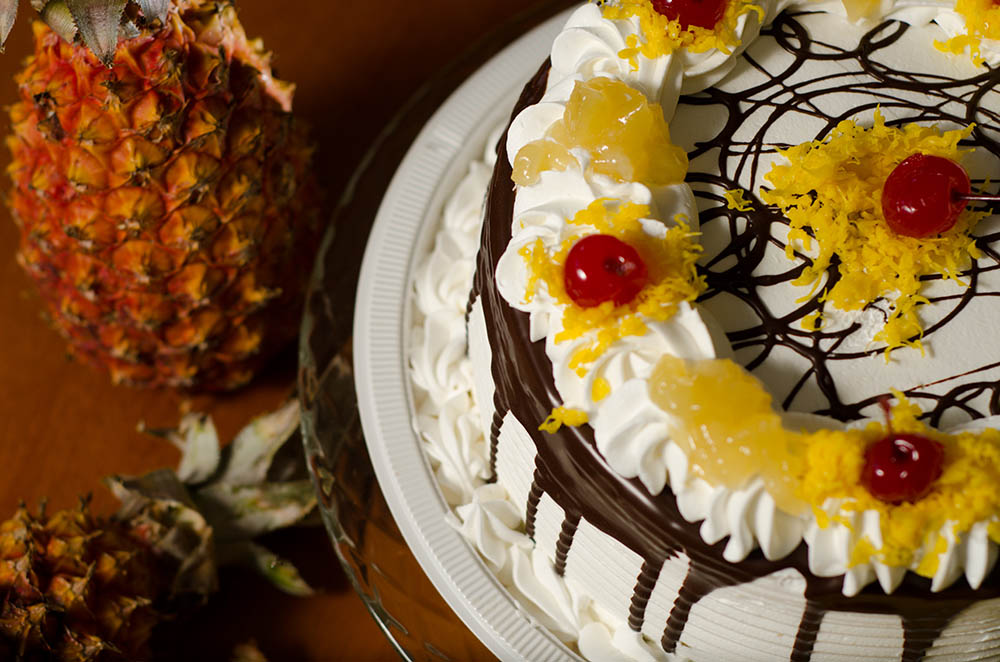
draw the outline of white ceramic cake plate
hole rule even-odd
[[[536,625],[498,581],[472,547],[445,519],[449,510],[422,451],[413,426],[413,401],[405,359],[410,316],[411,283],[414,269],[429,248],[445,202],[474,159],[481,154],[489,133],[508,117],[521,89],[547,55],[552,40],[567,17],[561,13],[519,38],[467,79],[427,122],[402,161],[383,198],[366,249],[357,292],[354,329],[354,364],[357,395],[364,434],[380,487],[407,544],[438,591],[464,623],[502,660],[560,661],[582,660],[547,631]]]

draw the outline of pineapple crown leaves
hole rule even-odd
[[[122,504],[114,519],[128,523],[133,537],[144,543],[160,561],[173,568],[173,576],[167,601],[173,605],[182,601],[202,604],[218,587],[213,531],[207,521],[198,511],[184,485],[171,470],[161,469],[137,478],[107,477],[105,483]]]
[[[165,22],[170,5],[170,0],[31,0],[31,4],[41,18],[57,35],[70,42],[79,37],[105,66],[111,66],[119,37],[130,38],[138,35],[137,21],[144,23]],[[15,21],[17,10],[18,0],[0,0],[0,51],[5,43]]]
[[[213,586],[207,568],[228,563],[238,563],[256,570],[279,589],[295,595],[309,595],[312,591],[294,566],[252,540],[257,536],[296,524],[307,523],[316,506],[316,496],[306,473],[301,448],[287,442],[297,434],[299,419],[298,402],[293,399],[274,412],[256,418],[239,432],[232,443],[222,449],[212,420],[200,414],[187,414],[176,430],[149,430],[151,434],[164,437],[180,448],[182,456],[177,472],[163,469],[135,479],[108,478],[108,485],[123,504],[117,517],[132,520],[145,513],[147,520],[162,521],[165,508],[174,508],[173,518],[182,525],[168,542],[178,545],[157,550],[175,559],[188,559],[188,572],[178,573],[177,594],[183,589],[197,592],[200,585]],[[206,539],[210,542],[192,554],[191,542]]]
[[[15,22],[18,0],[0,0],[0,50],[5,42]]]

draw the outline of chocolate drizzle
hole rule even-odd
[[[801,617],[790,658],[790,662],[806,662],[810,660],[815,643],[825,610],[820,609],[817,603],[808,601]]]
[[[539,483],[539,471],[536,467],[534,474],[533,482],[530,488],[525,513],[525,534],[534,541],[535,525],[537,511],[541,498],[544,492]]]
[[[741,562],[729,563],[723,557],[724,541],[709,546],[700,535],[699,524],[685,521],[669,488],[654,496],[637,480],[624,478],[611,469],[597,449],[590,426],[564,427],[552,435],[535,429],[560,402],[543,342],[529,342],[529,315],[513,309],[500,297],[493,280],[497,262],[509,242],[514,198],[503,135],[498,150],[500,157],[491,182],[473,295],[481,297],[493,359],[495,421],[510,411],[524,425],[537,448],[536,467],[525,518],[533,536],[538,503],[545,492],[564,510],[565,516],[556,553],[557,572],[563,573],[573,535],[581,518],[637,553],[644,561],[631,599],[629,626],[643,631],[648,600],[665,561],[681,552],[688,558],[688,571],[664,627],[661,642],[664,650],[673,651],[679,645],[692,607],[703,597],[720,588],[748,583],[787,568],[795,568],[805,579],[805,604],[790,660],[809,661],[823,617],[830,611],[899,615],[904,630],[904,661],[920,661],[953,617],[974,602],[1000,596],[1000,569],[995,568],[979,590],[971,590],[963,578],[936,595],[930,592],[929,581],[909,572],[895,592],[887,597],[875,583],[850,599],[841,594],[843,577],[821,578],[810,573],[805,543],[783,559],[769,562],[757,549]],[[739,213],[718,205],[702,215],[701,224],[728,223],[734,240],[705,265],[709,299],[725,292],[745,302],[760,316],[761,324],[729,336],[735,347],[759,349],[759,355],[747,365],[752,370],[778,345],[810,359],[810,378],[815,378],[830,405],[822,412],[847,420],[859,417],[866,402],[842,402],[827,363],[844,358],[836,352],[842,340],[834,334],[804,331],[796,321],[823,304],[814,298],[783,317],[773,316],[756,294],[755,287],[794,279],[802,265],[775,276],[753,276],[767,242],[775,243],[769,228],[786,220],[756,199],[745,230],[737,232]],[[860,86],[872,97],[871,107],[904,104],[919,121],[985,119],[972,104],[997,83],[998,74],[986,73],[970,81],[934,81],[890,71],[871,56],[880,48],[899,39],[907,27],[890,21],[871,30],[854,52],[814,42],[793,15],[782,15],[767,32],[794,58],[786,73],[767,73],[768,85],[784,86],[791,73],[810,59],[855,60],[874,80],[837,83],[839,89]],[[759,155],[774,151],[760,132],[750,143],[734,141],[734,134],[752,109],[742,103],[760,89],[731,94],[714,89],[681,102],[695,105],[724,104],[730,116],[719,138],[696,145],[691,158],[718,148],[722,173],[734,152],[744,155],[739,164],[756,172]],[[948,407],[968,408],[967,397],[983,388],[995,406],[999,387],[993,381],[955,387],[945,395],[933,396],[932,423]],[[699,197],[722,203],[714,189],[736,188],[739,173],[725,176],[692,173],[689,178]],[[792,93],[779,103],[771,95],[766,103],[822,117],[804,89],[784,89]],[[549,66],[547,61],[521,94],[514,114],[542,96]],[[984,236],[978,239],[989,266],[974,265],[968,273],[974,284],[977,270],[997,268],[998,261],[990,243],[1000,237]],[[964,114],[956,115],[950,109],[953,90],[972,84],[981,90],[961,99]],[[917,89],[942,102],[922,105],[892,91]],[[942,323],[927,330],[927,336],[955,316],[975,292],[973,283]],[[998,146],[979,128],[970,141],[996,154]],[[726,256],[736,256],[735,266],[721,268]],[[491,444],[496,448],[498,428],[493,426]],[[843,118],[824,118],[829,128]],[[922,390],[911,393],[918,400],[926,395]],[[765,69],[747,54],[750,65]],[[829,278],[838,277],[834,264]]]
[[[635,586],[630,603],[628,623],[632,630],[640,632],[645,619],[645,613],[647,605],[659,575],[662,568],[662,562],[658,566],[644,560]]]
[[[497,478],[496,464],[497,460],[497,453],[499,441],[499,435],[503,422],[503,415],[502,410],[496,409],[492,418],[489,437],[490,441],[489,462],[490,476],[487,482],[495,482]]]
[[[565,570],[569,552],[572,546],[581,517],[579,513],[567,513],[562,523],[560,532],[555,551],[554,568],[555,572],[561,576],[565,573]]]
[[[694,591],[692,587],[694,583],[686,580],[681,586],[677,597],[669,614],[665,629],[661,641],[661,646],[667,653],[674,653],[690,613],[691,607],[704,595]]]
[[[803,141],[822,138],[849,116],[869,116],[880,107],[890,126],[914,122],[951,128],[975,122],[977,127],[963,145],[976,147],[977,159],[990,158],[1000,168],[1000,145],[994,139],[1000,129],[996,86],[1000,81],[1000,71],[985,71],[963,81],[930,74],[897,72],[883,63],[885,50],[902,40],[910,26],[890,20],[867,32],[853,50],[812,37],[802,23],[810,13],[783,13],[761,34],[788,57],[758,58],[752,46],[742,57],[767,82],[737,91],[715,88],[682,99],[674,120],[694,126],[706,116],[728,115],[717,134],[696,143],[689,154],[692,162],[688,180],[699,200],[701,231],[721,238],[722,249],[706,258],[702,268],[708,287],[700,301],[709,309],[744,306],[747,312],[739,317],[755,320],[727,333],[738,358],[752,371],[763,364],[778,349],[799,359],[779,359],[785,391],[774,393],[786,410],[807,401],[809,410],[847,422],[877,415],[877,403],[889,394],[887,387],[869,387],[858,399],[848,399],[838,390],[836,377],[852,370],[844,362],[880,361],[884,345],[857,340],[865,330],[858,322],[843,328],[816,330],[803,328],[802,320],[825,306],[821,296],[841,278],[836,260],[827,271],[827,286],[788,310],[774,311],[764,298],[769,288],[789,287],[811,260],[799,253],[780,274],[761,267],[767,252],[784,254],[787,219],[778,211],[765,205],[758,196],[770,155],[790,145],[768,141],[775,125],[800,124]],[[922,408],[930,425],[954,424],[1000,412],[1000,372],[986,360],[982,366],[923,385],[892,384]],[[981,233],[976,241],[983,254],[960,276],[970,286],[929,298],[933,311],[947,311],[924,330],[923,339],[934,350],[934,335],[958,317],[977,296],[997,296],[978,285],[982,274],[1000,269],[999,233]],[[743,187],[754,211],[727,210],[722,191]],[[835,105],[830,95],[849,95],[861,101],[841,114],[831,116],[820,110]],[[810,61],[842,62],[843,72],[831,73],[828,67],[818,79],[805,75]],[[887,303],[877,300],[871,310],[886,313]],[[761,126],[748,131],[747,119]],[[967,379],[972,373],[982,374],[982,380]],[[982,190],[985,181],[978,179],[973,186]],[[940,276],[926,276],[925,281],[940,280]],[[983,103],[990,94],[992,107]]]

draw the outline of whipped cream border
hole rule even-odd
[[[852,566],[851,553],[862,536],[878,549],[882,542],[878,511],[848,512],[832,499],[821,510],[839,518],[822,529],[812,513],[799,516],[781,512],[759,478],[739,490],[710,484],[690,472],[686,454],[669,438],[670,416],[650,400],[646,383],[658,358],[665,354],[693,360],[730,355],[728,342],[705,312],[684,303],[676,315],[665,322],[643,319],[649,330],[644,336],[629,336],[616,341],[582,378],[568,364],[577,348],[592,341],[588,336],[556,344],[553,339],[561,329],[562,308],[541,288],[529,303],[524,296],[529,271],[518,250],[540,238],[548,249],[556,249],[569,232],[566,221],[599,197],[650,205],[651,213],[642,226],[652,236],[680,214],[695,227],[698,216],[691,189],[685,184],[651,188],[637,182],[618,182],[586,172],[590,154],[578,149],[572,151],[579,164],[564,171],[544,171],[536,184],[516,189],[511,240],[497,266],[497,289],[511,306],[530,314],[531,341],[543,339],[563,405],[587,412],[598,447],[613,469],[626,478],[638,478],[654,496],[669,483],[686,520],[701,523],[701,536],[710,545],[728,537],[724,557],[731,562],[741,561],[758,546],[770,561],[786,556],[804,539],[809,547],[809,570],[818,576],[844,575],[843,593],[851,597],[876,578],[886,593],[894,591],[907,569],[887,566],[875,558]],[[696,55],[682,51],[652,59],[639,55],[637,68],[618,56],[630,34],[639,34],[638,19],[607,20],[593,3],[576,9],[553,44],[547,89],[539,103],[525,109],[514,119],[508,132],[507,157],[511,161],[524,144],[543,137],[550,126],[561,117],[576,81],[602,76],[624,81],[661,105],[668,120],[673,114],[679,96],[708,88],[729,73],[742,49],[760,33],[756,13],[743,14],[736,29],[743,45],[730,55],[714,50]],[[939,532],[950,543],[932,580],[932,590],[940,591],[964,574],[972,588],[978,587],[997,561],[998,547],[985,533],[988,521],[959,538],[948,524]],[[882,0],[875,15],[919,25],[938,20],[947,32],[949,9],[935,1]],[[847,16],[841,1],[795,3],[791,0],[765,0],[765,24],[790,6]],[[598,402],[591,397],[593,381],[600,376],[611,385],[611,395]],[[932,549],[936,536],[928,536],[925,545],[914,553],[912,571]],[[811,416],[805,428],[842,427],[836,420]],[[802,415],[786,414],[786,425],[802,428]],[[1000,427],[1000,416],[977,423]]]

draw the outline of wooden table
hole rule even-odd
[[[184,407],[212,414],[224,441],[255,415],[279,404],[292,390],[295,375],[294,350],[250,387],[230,395],[189,397],[172,391],[141,391],[112,386],[106,376],[66,359],[63,342],[40,317],[40,302],[14,259],[18,233],[4,208],[0,222],[0,462],[4,478],[0,488],[0,517],[7,518],[22,499],[32,506],[47,497],[51,508],[71,507],[79,496],[92,492],[95,512],[111,512],[116,503],[98,482],[109,473],[138,474],[160,467],[177,465],[178,454],[167,442],[136,432],[140,421],[156,428],[175,425]],[[329,199],[334,202],[375,136],[412,92],[469,44],[537,0],[445,0],[362,2],[275,2],[271,0],[239,0],[238,7],[249,35],[262,36],[267,47],[276,53],[275,65],[281,77],[297,83],[296,112],[310,123],[319,146],[316,167]],[[323,531],[317,529],[272,535],[265,543],[295,560],[312,583],[324,590],[308,600],[284,596],[249,574],[233,571],[223,574],[221,593],[190,622],[169,626],[167,640],[179,659],[224,661],[235,644],[254,637],[273,662],[394,659],[393,651],[342,575]],[[16,98],[12,76],[30,50],[29,3],[24,1],[0,68],[0,106],[8,106]],[[4,167],[10,158],[3,149],[0,158]]]

